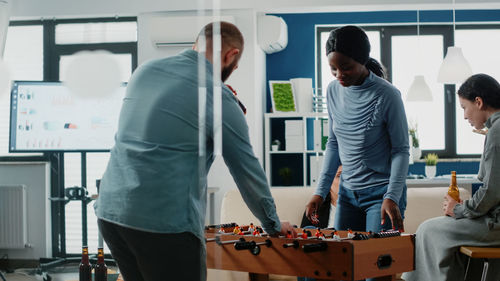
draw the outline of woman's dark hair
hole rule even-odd
[[[386,74],[383,66],[377,61],[369,56],[370,50],[371,48],[369,40],[364,30],[356,26],[344,26],[331,31],[328,39],[326,43],[326,56],[332,52],[339,52],[353,59],[359,63],[365,66],[376,75],[385,79],[386,79]]]
[[[487,106],[497,109],[500,109],[500,84],[492,77],[486,74],[475,74],[467,79],[460,87],[457,93],[459,96],[470,101],[474,101],[476,97],[480,97]]]
[[[370,57],[365,65],[365,67],[376,75],[382,78],[387,80],[387,76],[385,67],[375,59]]]

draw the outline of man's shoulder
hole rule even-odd
[[[151,66],[165,64],[181,62],[185,62],[189,61],[196,62],[197,58],[197,52],[192,50],[184,50],[182,52],[172,56],[157,58],[150,59],[143,63],[144,66]]]

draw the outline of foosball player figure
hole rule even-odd
[[[250,224],[247,231],[249,232],[247,233],[253,233],[255,230],[254,224],[252,223],[250,223]]]
[[[336,229],[333,233],[332,238],[337,241],[340,241],[341,239],[337,230]]]
[[[291,232],[292,231],[287,231],[286,238],[293,238],[293,236]]]
[[[252,234],[254,236],[259,236],[259,232],[257,228],[255,229],[254,230]]]
[[[350,240],[351,239],[354,237],[354,233],[353,232],[349,227],[347,236]]]
[[[218,232],[221,233],[225,233],[224,227],[221,225]]]
[[[254,232],[253,233],[254,236],[260,237],[262,232],[262,228],[260,227],[256,227]]]
[[[315,237],[319,239],[323,239],[325,238],[323,233],[321,232],[319,226],[316,230]]]
[[[238,235],[240,232],[241,231],[239,226],[237,225],[236,225],[233,230],[233,234]]]
[[[303,239],[308,239],[308,235],[306,231],[304,230],[301,234],[300,238],[301,237]]]

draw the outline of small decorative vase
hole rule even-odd
[[[271,151],[278,151],[279,145],[275,144],[271,145]]]
[[[425,174],[427,178],[434,178],[436,174],[436,167],[435,165],[433,166],[426,165],[425,168]]]
[[[413,161],[417,161],[421,158],[422,154],[422,152],[420,148],[418,147],[411,147],[412,151]]]

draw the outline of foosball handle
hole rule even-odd
[[[376,233],[375,232],[372,236],[375,238],[383,238],[392,237],[401,236],[401,233],[399,231],[395,230],[390,230],[392,231],[384,231]]]
[[[234,242],[234,246],[236,250],[246,250],[255,248],[256,244],[256,242],[254,241],[239,241],[235,243]]]
[[[305,253],[318,252],[322,251],[326,251],[328,247],[328,244],[325,242],[320,242],[322,243],[307,244],[303,245],[302,248]]]
[[[283,244],[283,248],[287,248],[291,247],[296,249],[297,248],[299,247],[299,242],[297,241],[292,241],[294,242],[290,243]]]

